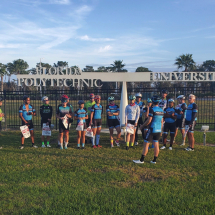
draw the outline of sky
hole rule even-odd
[[[151,1],[147,0],[0,0],[0,62],[5,64],[14,60],[21,58],[28,62],[30,68],[35,67],[42,57],[43,63],[48,63],[52,65],[58,61],[67,61],[70,66],[78,65],[81,69],[88,65],[96,68],[100,66],[108,66],[116,60],[123,60],[128,71],[133,72],[140,66],[146,67],[155,72],[168,72],[178,70],[174,64],[175,60],[179,55],[188,53],[193,54],[193,58],[197,64],[201,64],[204,60],[215,60],[215,15],[214,11],[215,5],[215,0],[155,0]]]

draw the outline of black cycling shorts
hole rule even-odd
[[[51,122],[47,120],[43,120],[42,118],[41,123],[41,128],[43,128],[43,124],[45,123],[46,125],[47,121],[49,123],[49,127],[51,127]]]
[[[146,134],[146,136],[144,142],[151,142],[153,139],[153,142],[158,142],[160,138],[161,132],[156,133],[152,133],[152,128],[149,128]]]
[[[182,119],[177,119],[176,122],[176,128],[183,129],[185,128],[185,124],[184,121],[186,120]]]
[[[86,123],[87,129],[90,125],[91,127],[90,122],[90,118],[86,119]]]
[[[164,125],[163,134],[168,134],[169,130],[170,132],[170,134],[175,134],[176,126],[175,122],[173,123],[169,123],[165,122]]]
[[[108,119],[108,127],[110,128],[114,128],[115,126],[115,128],[120,126],[120,124],[118,120],[119,119]]]
[[[27,125],[29,129],[30,130],[34,130],[34,128],[32,120],[26,120],[28,124]],[[24,121],[22,121],[22,126],[25,125],[26,125]]]
[[[128,119],[127,124],[130,124],[135,125],[135,120],[129,120]],[[135,130],[137,127],[134,127]]]
[[[69,124],[67,128],[67,130],[65,127],[62,122],[62,120],[59,120],[59,133],[63,133],[66,132],[64,131],[69,132]]]
[[[192,125],[189,129],[188,131],[192,133],[194,133],[194,129],[196,124],[196,122],[195,120],[192,124]],[[185,120],[185,125],[190,125],[190,121]]]
[[[93,128],[101,127],[102,125],[102,120],[100,119],[93,119]]]
[[[138,121],[138,124],[139,126],[143,124],[143,120],[141,116]]]

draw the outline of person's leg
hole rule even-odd
[[[81,135],[81,131],[77,131],[77,148],[80,148],[80,143]]]
[[[156,163],[157,158],[159,154],[159,144],[158,140],[153,140],[154,150],[154,158],[151,163]]]
[[[64,133],[62,132],[63,133],[59,133],[59,137],[60,149],[63,149],[63,137]]]
[[[45,139],[43,135],[41,136],[42,146],[44,146],[44,139]]]
[[[51,145],[49,144],[50,142],[50,136],[47,136],[46,140],[47,138],[47,145]]]
[[[34,130],[30,130],[31,137],[32,145],[33,147],[34,145]]]
[[[134,142],[135,140],[135,146],[137,142],[138,144],[138,131],[139,123],[136,128],[135,134],[135,138]]]
[[[64,134],[65,138],[64,140],[65,148],[66,150],[68,145],[69,139],[69,130],[65,130]]]
[[[97,127],[96,136],[96,146],[99,147],[103,147],[99,145],[100,136],[101,126],[99,126]]]
[[[113,137],[113,127],[109,127],[110,137],[111,148],[112,146],[113,148],[113,140],[114,142]]]
[[[163,132],[163,146],[165,146],[160,148],[162,148],[166,147],[167,138],[168,134],[168,132]]]
[[[182,144],[180,145],[185,145],[186,136],[184,136],[185,132],[185,129],[183,128],[181,128],[182,140]]]
[[[136,129],[134,129],[134,134],[132,134],[130,139],[131,145],[131,147],[133,147],[135,139]]]
[[[21,135],[21,147],[24,147],[24,141],[25,139],[23,135]]]
[[[175,132],[170,132],[170,148],[168,149],[171,149],[174,142]]]
[[[86,130],[82,131],[81,130],[82,142],[82,150],[85,146],[85,136]]]
[[[174,141],[176,137],[178,132],[178,126],[175,131],[175,132]]]
[[[120,126],[116,126],[115,128],[117,132],[117,138],[116,142],[117,146],[119,146],[119,142],[121,135],[121,127]]]
[[[130,136],[132,134],[128,133],[127,132],[126,139],[126,149],[128,149],[129,148]]]
[[[194,132],[192,131],[188,131],[188,134],[189,146],[191,149],[194,149],[194,143],[195,141],[194,136]]]

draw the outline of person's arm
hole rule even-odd
[[[186,104],[185,103],[181,106],[180,110],[180,114],[184,114],[187,108]]]
[[[51,121],[52,116],[53,112],[52,106],[50,106],[50,112],[48,120]]]
[[[40,116],[43,117],[43,106],[40,106]]]
[[[32,108],[32,114],[31,112],[32,116],[36,116],[36,110],[35,109],[31,104]]]
[[[24,118],[22,112],[19,112],[19,116],[23,122],[27,125],[28,123]]]
[[[86,107],[85,109],[86,113],[85,114],[85,119],[88,119],[88,113]]]
[[[198,108],[196,104],[193,104],[192,117],[190,124],[190,127],[192,125],[195,120],[197,116]]]
[[[143,125],[140,126],[141,131],[142,129],[142,128],[150,124],[152,120],[153,114],[154,113],[152,108],[149,108],[149,112],[147,120],[145,121]]]
[[[135,125],[136,127],[140,116],[140,108],[141,107],[137,106],[137,110],[135,120]]]
[[[77,120],[79,119],[77,112],[77,109],[74,113],[74,119]]]
[[[56,117],[57,119],[61,119],[61,120],[65,117],[60,117],[60,114],[59,107],[58,105],[56,113]]]
[[[90,123],[91,124],[92,124],[94,113],[94,109],[95,111],[94,106],[94,104],[91,109]]]

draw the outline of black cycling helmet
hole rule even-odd
[[[161,99],[158,95],[154,95],[151,99],[153,103],[158,103]]]
[[[78,103],[79,105],[84,104],[86,103],[82,100],[79,100]]]
[[[3,101],[3,100],[0,96],[0,102]]]
[[[27,100],[25,99],[30,98],[29,96],[25,95],[23,96],[23,100]]]
[[[161,91],[161,92],[165,94],[168,94],[168,90],[164,89]]]

